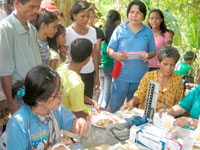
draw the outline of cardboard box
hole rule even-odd
[[[168,138],[169,134],[168,129],[163,128],[163,127],[150,124],[145,124],[147,125],[139,126],[135,126],[131,127],[130,132],[129,140],[130,138],[130,140],[148,148],[154,150],[182,150],[182,144],[176,140],[175,140],[172,138]]]

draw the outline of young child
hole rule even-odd
[[[38,31],[38,43],[40,50],[41,57],[42,61],[42,64],[44,64],[48,65],[49,63],[49,46],[47,41],[47,37],[51,38],[54,37],[57,31],[58,18],[56,12],[54,12],[48,11],[44,9],[40,13],[37,20],[33,22],[33,23]]]
[[[12,116],[8,123],[6,131],[7,136],[6,149],[9,150],[17,149],[21,150],[46,149],[53,146],[55,143],[60,142],[61,138],[61,130],[71,130],[81,136],[85,135],[88,130],[88,125],[85,119],[81,118],[77,119],[74,115],[61,104],[63,98],[63,94],[61,90],[61,83],[59,75],[55,71],[49,67],[45,65],[40,65],[31,69],[26,76],[24,81],[18,81],[13,87],[13,96],[21,97],[25,104]],[[81,145],[75,145],[78,147],[74,147],[69,143],[72,149],[76,150]]]
[[[186,76],[189,75],[190,75],[191,66],[195,60],[197,56],[196,55],[193,51],[188,51],[184,54],[183,59],[183,61],[180,61],[177,63],[173,72],[180,75],[181,77],[182,75],[182,79],[186,79]]]
[[[63,105],[74,114],[79,118],[80,117],[86,118],[90,111],[89,107],[85,103],[93,105],[98,111],[101,107],[92,99],[87,96],[84,95],[84,90],[85,86],[82,80],[80,75],[80,71],[84,65],[88,63],[89,62],[93,47],[93,45],[91,41],[87,39],[81,38],[77,38],[79,39],[74,40],[71,45],[71,55],[72,61],[68,63],[65,63],[61,65],[57,68],[57,71],[61,78],[62,87],[63,87],[64,98],[62,102]]]
[[[65,57],[66,52],[64,44],[65,44],[66,40],[66,36],[65,27],[63,25],[59,24],[57,26],[57,31],[54,37],[52,38],[47,38],[47,39],[50,49],[49,66],[55,70],[58,66],[60,64],[65,61],[66,58]]]

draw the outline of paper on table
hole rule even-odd
[[[135,59],[140,59],[140,57],[144,57],[145,55],[145,51],[139,51],[131,52],[125,51],[121,51],[121,53],[124,53],[127,57],[128,55],[128,60]]]
[[[155,113],[154,116],[154,124],[157,125],[161,126],[169,130],[173,127],[173,122],[175,121],[174,117],[169,115],[165,113],[162,114],[162,118],[160,118],[158,113]]]
[[[165,113],[162,114],[162,120],[161,118],[162,122],[161,120],[161,126],[162,126],[167,129],[169,130],[172,129],[173,125],[174,120],[175,121],[174,117],[169,115]]]

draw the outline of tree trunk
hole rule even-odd
[[[69,12],[70,6],[76,1],[74,0],[55,0],[56,5],[59,10],[63,13],[64,24],[66,27],[70,25],[71,24],[70,15],[69,17]]]

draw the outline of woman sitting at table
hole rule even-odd
[[[11,118],[8,123],[6,131],[7,135],[7,150],[14,150],[46,149],[51,146],[60,141],[61,135],[60,130],[72,130],[72,132],[76,132],[80,137],[86,134],[88,130],[88,125],[86,121],[82,118],[76,119],[76,117],[61,104],[63,98],[63,94],[61,91],[61,84],[59,75],[55,71],[49,67],[44,65],[40,65],[33,68],[27,74],[24,82],[19,81],[14,85],[13,90],[13,97],[20,98],[24,101],[25,105],[20,108]],[[72,149],[78,149],[76,146],[76,148],[72,146]]]
[[[167,109],[166,112],[166,113],[175,117],[177,117],[184,114],[186,112],[190,112],[190,117],[180,117],[175,120],[174,125],[182,127],[187,126],[197,127],[198,123],[198,121],[200,113],[200,94],[200,84],[191,89],[189,93],[176,105],[171,108]],[[159,112],[161,117],[163,110],[163,109],[162,108]]]
[[[150,80],[160,83],[160,86],[156,109],[157,111],[163,107],[164,100],[166,103],[166,108],[169,108],[173,106],[179,102],[183,96],[183,85],[182,81],[181,76],[177,75],[178,74],[173,73],[174,68],[180,56],[177,49],[171,46],[165,46],[160,49],[160,50],[158,54],[158,64],[160,69],[154,71],[148,72],[145,74],[140,82],[138,89],[135,93],[133,98],[128,102],[124,104],[121,108],[121,110],[134,108],[133,107],[137,104],[139,104],[139,108],[144,109],[145,105],[145,101],[147,96],[148,86]]]

